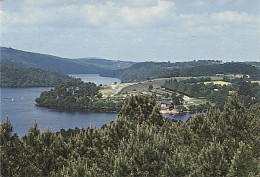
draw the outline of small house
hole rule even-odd
[[[138,92],[135,90],[134,89],[131,93],[132,96],[134,96],[138,95]]]
[[[174,108],[174,106],[172,102],[170,101],[160,101],[159,104],[159,108],[160,106],[161,110],[169,110]]]

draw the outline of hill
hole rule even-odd
[[[256,67],[245,63],[235,62],[229,62],[231,63],[217,64],[210,65],[191,67],[187,67],[177,69],[175,68],[166,68],[168,69],[162,71],[159,76],[162,77],[171,77],[190,76],[210,76],[218,74],[250,74],[248,75],[259,74],[260,72],[260,70]]]
[[[209,76],[212,76],[218,74],[248,74],[254,76],[258,76],[260,72],[259,68],[250,64],[235,62],[225,63],[221,63],[217,61],[212,60],[203,60],[201,61],[184,62],[170,63],[162,62],[158,63],[152,62],[144,62],[135,64],[128,68],[115,71],[114,74],[117,77],[121,78],[122,82],[137,82],[142,81],[147,79],[158,78],[181,77]]]
[[[30,52],[13,49],[12,48],[0,47],[1,57],[1,61],[6,61],[14,63],[14,64],[26,67],[34,67],[66,74],[101,74],[105,73],[109,74],[114,69],[120,69],[125,68],[131,66],[134,62],[115,61],[111,60],[99,59],[89,58],[91,59],[75,59],[63,58],[55,56],[49,55]]]
[[[124,69],[129,67],[136,63],[137,62],[123,61],[115,60],[111,60],[99,58],[80,58],[78,59],[74,59],[73,62],[84,65],[91,65],[102,68],[112,70]]]
[[[0,79],[1,77],[0,87],[52,87],[60,84],[65,82],[75,80],[75,79],[66,75],[50,71],[43,70],[38,68],[18,66],[8,62],[2,62],[4,61],[0,62],[1,65],[0,70]]]
[[[260,76],[259,62],[237,62],[223,63],[219,60],[197,60],[185,62],[177,62],[173,63],[169,62],[142,62],[138,63],[134,62],[109,60],[100,58],[86,58],[72,59],[43,54],[28,52],[10,48],[0,47],[1,56],[1,60],[11,62],[17,65],[28,67],[34,67],[66,74],[100,74],[101,76],[114,77],[120,78],[124,82],[136,82],[148,79],[165,77],[192,76],[190,77],[199,76],[211,76],[219,73],[228,74],[250,74],[252,78],[258,80]]]

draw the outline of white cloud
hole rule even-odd
[[[217,21],[224,22],[233,23],[231,22],[244,23],[251,22],[253,21],[253,17],[244,12],[228,11],[224,11],[222,12],[217,12],[212,14],[211,17],[213,19]]]
[[[189,52],[187,48],[193,49],[194,47],[192,42],[196,41],[196,46],[203,45],[208,52],[215,47],[215,42],[221,39],[224,45],[227,40],[229,45],[234,41],[243,45],[243,41],[237,41],[243,39],[249,43],[248,52],[255,54],[256,49],[250,50],[259,44],[259,38],[255,37],[258,32],[260,21],[255,9],[251,14],[250,10],[255,2],[240,5],[229,0],[217,0],[213,3],[203,0],[186,1],[180,0],[101,0],[97,1],[93,0],[23,0],[8,0],[1,2],[5,5],[0,11],[2,24],[1,28],[2,32],[1,40],[8,46],[29,50],[39,50],[43,48],[44,52],[52,51],[53,54],[64,56],[74,56],[81,55],[82,57],[90,55],[95,56],[117,57],[127,55],[128,57],[145,56],[173,56],[179,54],[185,56]],[[246,38],[241,38],[241,34],[247,34]],[[71,45],[72,51],[67,50],[68,45]],[[82,52],[76,52],[78,48],[82,48]],[[198,51],[195,50],[190,53],[191,56]],[[166,52],[158,52],[158,48]],[[209,40],[213,46],[208,45]],[[227,3],[220,5],[222,1]]]
[[[123,7],[120,11],[121,16],[126,23],[133,25],[137,25],[149,23],[167,19],[171,19],[175,14],[174,3],[172,2],[170,2],[158,0],[156,5],[151,7],[131,8],[127,6]]]
[[[202,1],[196,1],[192,2],[192,5],[198,7],[203,7],[204,6],[204,2]]]
[[[4,14],[7,18],[6,24],[51,24],[55,23],[59,24],[70,23],[75,24],[75,21],[80,21],[80,25],[102,25],[112,23],[112,26],[115,22],[122,25],[122,21],[126,25],[145,25],[148,23],[155,23],[170,18],[175,15],[174,3],[169,1],[164,1],[160,0],[156,1],[152,0],[146,0],[141,3],[138,0],[131,3],[121,5],[108,0],[106,3],[87,4],[87,2],[79,4],[68,5],[61,2],[67,2],[62,0],[56,1],[52,0],[44,1],[39,1],[25,0],[25,6],[21,8],[21,12],[8,12],[4,11]],[[51,6],[50,3],[56,3],[59,2],[57,6]],[[138,4],[138,1],[142,6],[131,6]],[[147,3],[150,5],[147,6],[143,6]],[[153,2],[153,6],[149,3]]]
[[[140,7],[144,7],[151,6],[156,4],[158,0],[126,0],[124,1],[128,4],[131,4],[133,6]]]

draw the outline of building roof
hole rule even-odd
[[[170,101],[168,101],[162,100],[164,101],[160,101],[159,104],[163,104],[172,105],[174,104]]]

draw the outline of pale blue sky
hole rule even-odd
[[[259,19],[260,7],[259,0],[112,0],[108,1],[102,0],[5,0],[1,1],[1,46],[11,47],[18,49],[55,55],[57,56],[73,58],[88,57],[97,57],[120,60],[143,61],[185,61],[197,59],[221,59],[225,61],[259,61],[260,56],[260,17]]]

